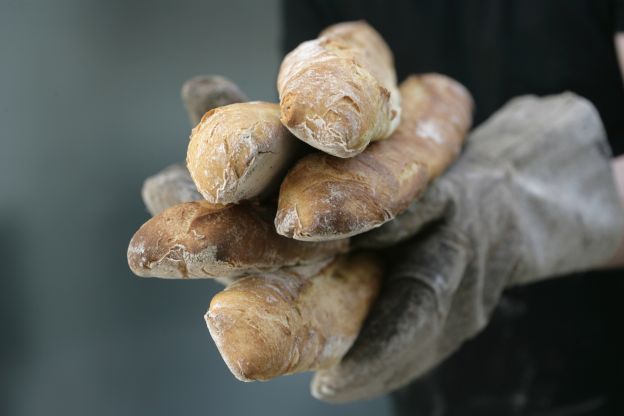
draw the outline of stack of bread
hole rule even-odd
[[[326,28],[317,39],[304,42],[284,58],[277,79],[280,103],[250,102],[232,82],[220,77],[198,77],[187,82],[181,92],[193,123],[185,166],[173,165],[145,182],[142,196],[152,216],[134,235],[127,250],[131,271],[140,276],[171,278],[217,278],[228,286],[213,298],[205,318],[212,337],[230,370],[240,381],[265,380],[281,375],[328,368],[338,363],[352,345],[381,286],[383,270],[379,257],[352,249],[349,238],[384,224],[403,212],[458,155],[471,122],[472,100],[464,86],[440,74],[411,75],[398,88],[392,53],[380,35],[365,22],[346,22]]]

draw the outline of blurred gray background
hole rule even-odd
[[[279,1],[238,1],[0,0],[0,302],[0,415],[239,415],[249,411],[256,415],[382,415],[390,412],[388,399],[333,407],[310,398],[308,391],[309,374],[286,377],[271,382],[246,384],[236,381],[224,365],[203,322],[203,315],[218,285],[209,281],[169,281],[134,278],[126,264],[126,246],[133,232],[148,218],[139,196],[142,180],[172,162],[183,160],[190,126],[179,97],[179,89],[184,80],[196,74],[215,73],[231,77],[252,99],[275,100],[275,74],[281,60]]]

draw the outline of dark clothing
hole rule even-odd
[[[507,416],[511,415],[572,416],[624,415],[622,404],[624,397],[624,346],[621,340],[624,312],[621,298],[624,287],[620,270],[600,275],[596,273],[566,277],[514,289],[505,293],[486,330],[462,346],[461,350],[428,375],[392,395],[397,415]]]
[[[546,95],[570,90],[591,100],[600,112],[609,137],[622,139],[612,143],[616,155],[624,152],[624,85],[618,68],[613,39],[616,29],[624,30],[624,0],[383,0],[373,1],[351,0],[293,0],[284,2],[285,30],[283,34],[284,51],[288,52],[301,42],[316,37],[323,28],[335,22],[365,19],[381,33],[393,51],[399,80],[412,73],[435,71],[451,76],[466,85],[476,101],[475,124],[479,124],[512,97],[525,94]]]
[[[288,52],[301,42],[315,37],[325,26],[342,21],[365,19],[379,31],[393,50],[399,81],[412,73],[435,71],[452,76],[468,87],[476,102],[475,126],[482,122],[512,97],[525,94],[547,95],[570,90],[591,100],[600,112],[615,155],[624,153],[624,84],[617,63],[613,39],[615,31],[624,31],[624,0],[400,0],[394,1],[294,0],[284,2],[284,51]],[[572,276],[514,289],[506,292],[485,331],[464,345],[461,350],[428,375],[394,394],[397,413],[403,415],[562,415],[624,415],[624,345],[617,337],[624,327],[623,299],[624,282],[619,271]]]

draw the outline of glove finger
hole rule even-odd
[[[181,90],[181,96],[193,126],[197,125],[205,113],[212,109],[234,103],[249,101],[248,99],[235,83],[223,77],[214,75],[210,76],[197,76],[186,81]]]
[[[448,204],[450,194],[443,178],[439,179],[431,183],[424,195],[419,199],[414,201],[406,210],[391,221],[384,224],[380,227],[352,238],[352,244],[354,248],[371,249],[376,249],[391,246],[407,240],[414,236],[426,225],[442,217]]]
[[[522,169],[525,164],[534,168],[548,169],[553,164],[543,162],[544,157],[570,158],[565,149],[574,148],[580,144],[600,144],[604,153],[610,154],[606,141],[605,134],[598,112],[589,101],[573,93],[567,92],[561,94],[541,97],[529,95],[513,98],[477,128],[473,132],[466,141],[466,153],[468,160],[476,150],[481,161],[485,157],[494,161],[508,161]],[[552,137],[565,135],[567,140],[557,140]],[[595,136],[603,136],[598,141]]]
[[[141,194],[144,202],[149,213],[154,216],[172,206],[182,203],[200,200],[204,200],[203,196],[199,193],[186,167],[178,164],[174,164],[164,169],[158,173],[146,179],[143,185]]]
[[[317,372],[311,384],[312,395],[318,399],[330,402],[343,402],[374,397],[400,387],[429,369],[436,363],[436,342],[452,299],[468,261],[468,244],[464,238],[449,230],[438,226],[417,241],[402,247],[397,264],[386,277],[380,296],[352,348],[337,366]]]

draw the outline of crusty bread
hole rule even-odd
[[[204,75],[191,78],[184,83],[181,90],[181,97],[186,108],[190,119],[193,126],[197,125],[205,113],[212,109],[234,103],[249,101],[245,95],[236,84],[226,78],[216,75]]]
[[[281,186],[275,225],[279,234],[300,240],[317,241],[343,238],[358,234],[379,226],[403,212],[426,187],[427,183],[445,170],[458,155],[464,138],[471,124],[472,100],[467,90],[453,79],[437,74],[427,74],[420,76],[411,76],[401,84],[403,114],[401,123],[395,133],[389,139],[373,143],[362,153],[351,159],[340,159],[324,154],[311,154],[300,160],[288,173]]]
[[[149,213],[153,216],[158,214],[168,208],[181,203],[202,200],[204,199],[197,189],[186,167],[178,164],[174,164],[169,166],[160,172],[146,179],[142,188],[142,198]]]
[[[342,257],[325,268],[317,276],[305,277],[294,274],[263,274],[239,279],[213,298],[205,318],[211,334],[223,358],[234,375],[241,381],[266,380],[282,375],[331,367],[341,359],[353,343],[379,290],[383,270],[378,261],[369,255],[356,254]]]
[[[279,121],[279,108],[277,104],[261,102],[248,103],[238,103],[214,109],[205,114],[200,123],[193,129],[187,153],[187,166],[199,191],[208,202],[221,204],[234,203],[260,196],[265,196],[276,190],[285,172],[300,154],[302,146]]]
[[[361,21],[336,24],[323,31],[318,38],[301,44],[284,58],[280,68],[277,83],[280,100],[281,120],[295,136],[312,146],[338,157],[352,157],[364,150],[370,141],[387,138],[396,128],[400,119],[400,97],[397,87],[392,53],[381,36],[367,23]]]
[[[282,268],[312,264],[329,259],[338,253],[347,252],[349,244],[347,240],[317,243],[299,242],[280,236],[275,232],[272,222],[274,210],[245,204],[228,206],[211,204],[205,201],[198,201],[180,204],[169,208],[147,221],[133,236],[128,249],[128,262],[131,269],[137,275],[146,277],[187,278],[233,277],[254,273],[278,270]]]
[[[176,204],[204,199],[197,189],[186,167],[175,163],[145,180],[142,189],[142,197],[148,211],[151,215],[155,215]],[[205,113],[211,109],[248,100],[235,83],[225,78],[217,75],[205,75],[191,78],[182,85],[181,96],[193,126],[197,124]]]

